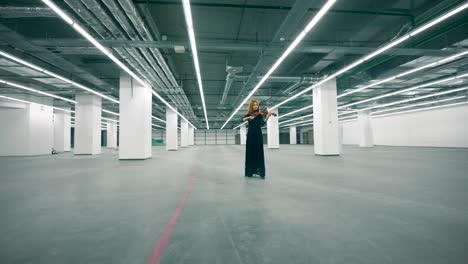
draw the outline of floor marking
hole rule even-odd
[[[161,258],[169,242],[170,237],[177,223],[178,219],[187,200],[194,183],[199,174],[199,168],[197,167],[188,185],[185,190],[183,195],[175,211],[169,221],[158,243],[154,249],[153,249],[152,253],[149,258],[147,264],[159,264]]]

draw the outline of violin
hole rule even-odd
[[[258,114],[262,115],[263,116],[267,115],[268,114],[268,110],[267,109],[263,109],[260,113],[258,110],[254,111],[254,113],[259,112]],[[277,116],[277,114],[272,112],[272,114],[271,112],[272,116]]]

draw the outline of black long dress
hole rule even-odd
[[[246,141],[245,169],[245,176],[250,177],[256,174],[262,177],[265,177],[265,164],[264,160],[263,139],[262,132],[261,128],[265,123],[262,115],[258,115],[253,119],[248,121],[248,129]],[[246,114],[243,118],[251,116],[250,114]]]

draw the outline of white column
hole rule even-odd
[[[189,128],[189,146],[195,145],[194,144],[194,129],[191,125]]]
[[[166,110],[166,150],[177,150],[178,148],[178,139],[177,114],[176,112],[167,107]]]
[[[119,127],[120,131],[119,136],[119,159],[146,159],[152,157],[152,144],[151,140],[152,132],[152,93],[126,73],[121,73],[120,78],[120,88]]]
[[[362,147],[373,147],[373,141],[372,124],[372,120],[370,112],[370,110],[365,110],[367,111],[362,111],[358,112],[358,116],[359,138],[359,146]]]
[[[314,126],[313,130],[314,140],[314,150],[316,155],[339,155],[340,153],[338,129],[337,106],[337,98],[336,79],[334,78],[316,88],[313,92],[313,120]]]
[[[296,132],[297,130],[295,126],[291,126],[289,129],[290,139],[290,144],[293,145],[297,144],[297,137]]]
[[[51,154],[54,141],[53,136],[54,132],[53,119],[53,107],[33,103],[20,103],[5,99],[0,99],[0,156],[21,156],[42,155]],[[52,100],[47,100],[44,98],[38,98],[30,96],[24,96],[14,95],[10,97],[37,102],[43,104],[52,105]]]
[[[300,144],[304,144],[304,139],[303,130],[301,129],[299,130],[300,138]]]
[[[55,114],[54,112],[54,149],[58,152],[66,152],[71,150],[71,119],[70,112],[62,111],[57,109]]]
[[[280,148],[279,143],[279,125],[278,120],[279,116],[275,116],[271,115],[267,123],[267,134],[268,148],[273,149],[278,149]],[[271,112],[278,114],[278,110],[276,109]]]
[[[75,155],[90,154],[92,155],[101,153],[101,98],[90,94],[77,94],[75,99],[77,103],[75,107],[75,136],[74,153]]]
[[[245,123],[244,125],[240,126],[240,143],[241,145],[245,145],[246,144],[246,140],[247,130]]]
[[[181,119],[181,147],[188,147],[189,145],[189,135],[188,122],[183,119]]]
[[[111,121],[107,121],[106,125],[107,127],[106,134],[107,132],[107,148],[110,148],[117,149],[117,122]]]

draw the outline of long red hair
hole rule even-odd
[[[249,104],[247,113],[251,115],[255,114],[254,113],[254,111],[253,107],[254,103],[257,103],[258,107],[258,111],[259,113],[261,112],[260,107],[260,106],[257,100],[251,100]]]

